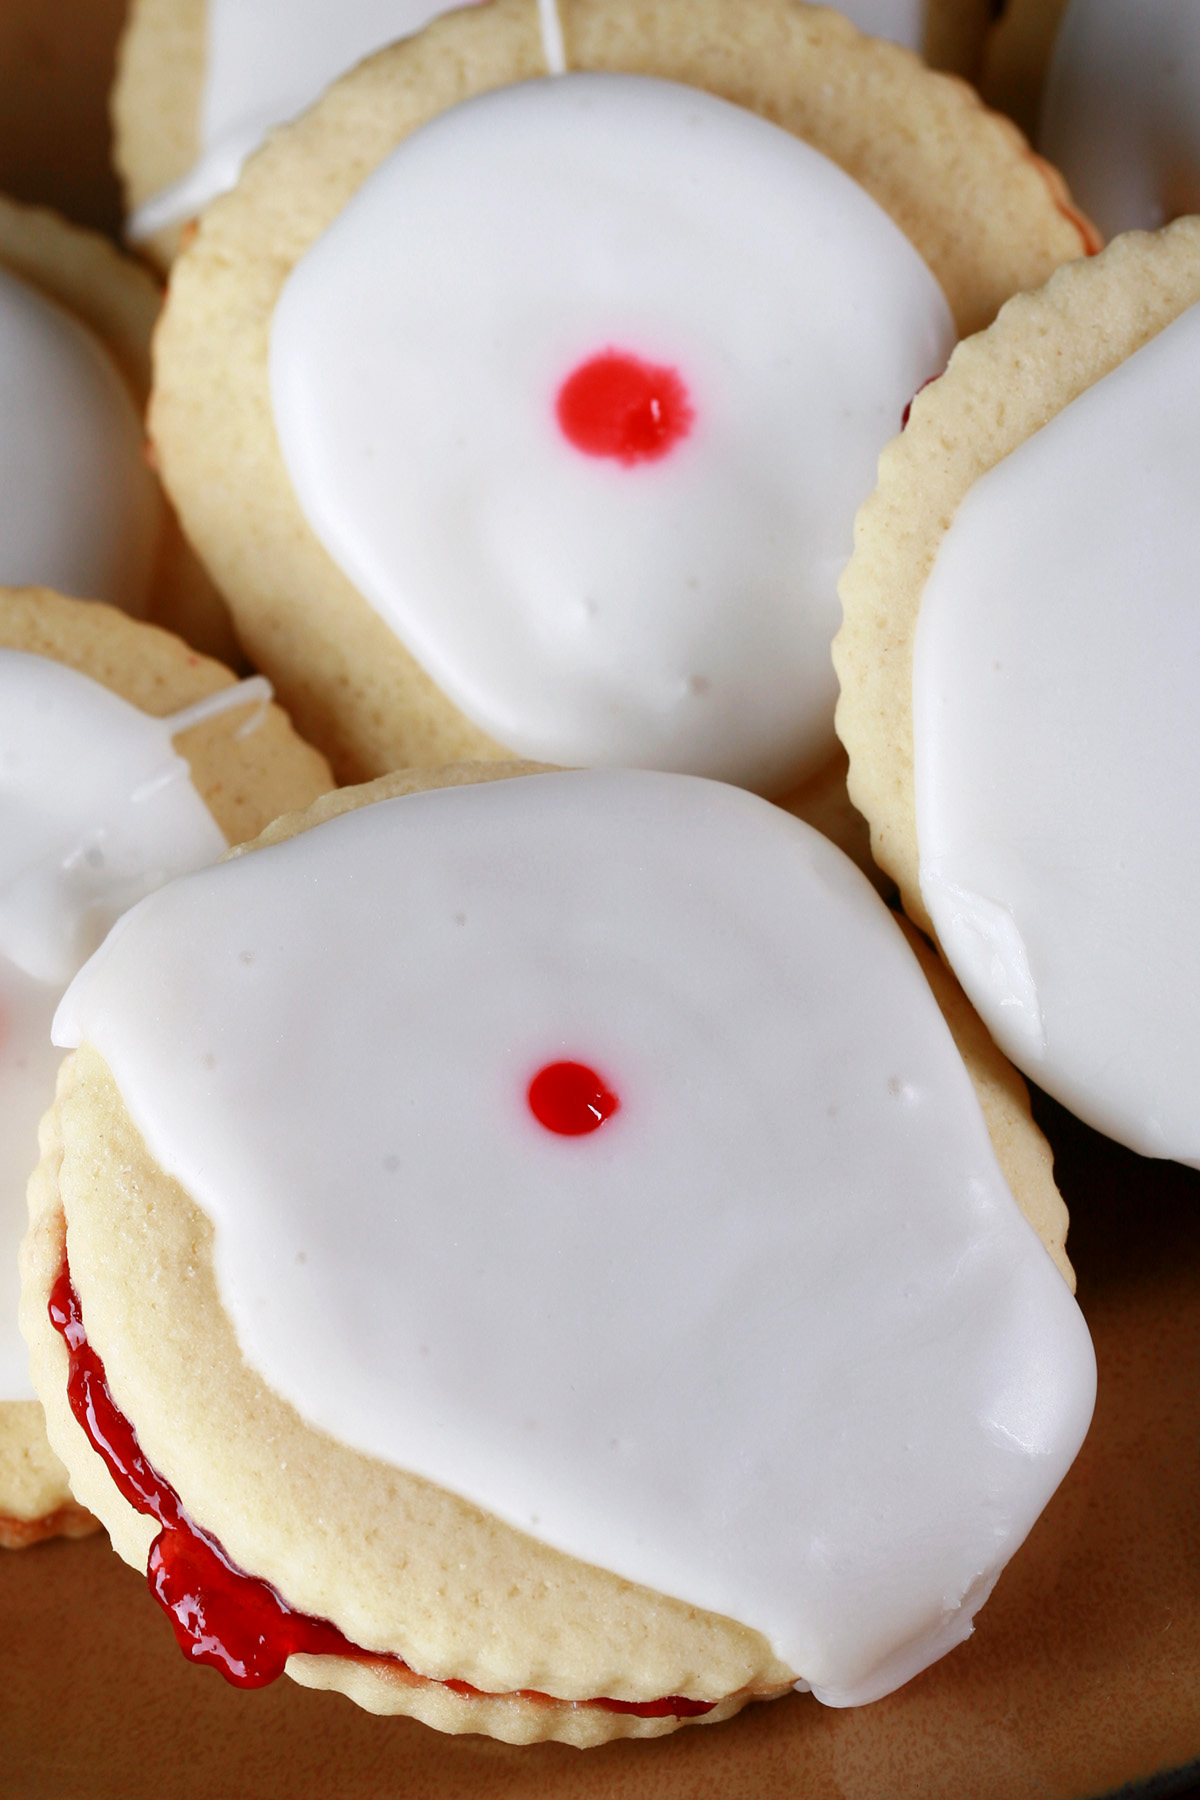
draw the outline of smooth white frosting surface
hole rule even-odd
[[[311,1422],[364,1451],[431,1477],[564,1551],[757,1627],[827,1703],[854,1704],[892,1689],[957,1641],[1074,1456],[1091,1414],[1095,1365],[1082,1315],[1001,1178],[972,1088],[916,962],[867,880],[817,833],[742,791],[675,775],[593,772],[530,777],[382,802],[168,887],[128,914],[66,994],[55,1041],[99,1048],[153,1154],[213,1217],[219,1288],[249,1362]],[[539,1125],[525,1097],[532,1075],[562,1058],[595,1068],[620,1104],[592,1135],[562,1138]]]
[[[51,659],[0,648],[0,1400],[34,1399],[25,1347],[17,1329],[17,1250],[27,1222],[24,1190],[38,1159],[37,1125],[52,1101],[59,1054],[51,1044],[50,1025],[66,985],[122,911],[160,882],[223,855],[227,842],[192,784],[187,762],[172,750],[171,735],[211,712],[259,695],[266,683],[241,684],[168,719],[151,718],[87,676]]]
[[[1092,1125],[1141,1152],[1200,1165],[1200,940],[1194,915],[1200,875],[1200,728],[1200,614],[1195,601],[1200,554],[1200,417],[1194,401],[1200,370],[1200,308],[1193,307],[973,485],[943,542],[922,599],[914,656],[914,755],[921,890],[946,954],[1000,1046],[1029,1075]]]
[[[0,269],[0,586],[43,585],[77,598],[105,600],[136,616],[145,612],[161,527],[161,501],[144,456],[141,423],[127,387],[104,348],[78,321],[8,272]]]
[[[834,753],[831,641],[840,619],[835,580],[851,549],[853,516],[912,392],[944,365],[954,334],[942,292],[915,250],[864,190],[813,149],[748,112],[684,86],[619,75],[569,75],[487,93],[437,117],[387,158],[289,276],[274,316],[269,363],[281,452],[305,515],[328,551],[459,709],[520,756],[564,764],[649,766],[719,777],[769,793],[786,791]],[[689,431],[657,460],[627,465],[569,442],[555,410],[564,382],[592,358],[612,350],[676,373],[694,414]]]
[[[135,243],[168,226],[191,218],[219,194],[235,186],[245,158],[264,141],[271,128],[292,118],[316,101],[325,88],[369,54],[420,29],[437,15],[452,9],[444,0],[297,0],[205,0],[206,58],[199,127],[200,157],[188,174],[136,210],[127,223],[127,235]]]
[[[1039,147],[1064,173],[1076,201],[1108,237],[1130,229],[1155,229],[1177,216],[1200,211],[1200,9],[1193,0],[1071,0],[1056,39],[1043,100]]]

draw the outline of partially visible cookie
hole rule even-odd
[[[49,1040],[49,1023],[66,982],[96,937],[119,911],[164,877],[256,834],[272,817],[327,790],[330,778],[324,760],[297,738],[280,709],[265,703],[261,681],[236,687],[229,672],[164,632],[95,602],[79,602],[39,590],[0,590],[0,743],[5,776],[3,848],[0,859],[0,1307],[0,1545],[18,1547],[52,1534],[76,1535],[93,1528],[91,1518],[72,1500],[64,1471],[47,1444],[42,1413],[25,1374],[25,1353],[16,1332],[16,1249],[26,1221],[25,1184],[37,1160],[37,1121],[52,1100],[58,1056]],[[151,723],[170,716],[179,722],[177,756],[166,731]]]
[[[562,9],[567,76],[545,83],[550,54],[533,0],[498,0],[448,16],[363,63],[248,163],[237,191],[214,204],[174,274],[157,345],[151,435],[188,533],[233,608],[242,642],[346,780],[457,757],[514,754],[566,764],[618,762],[692,770],[780,794],[833,754],[828,640],[837,621],[832,575],[850,549],[850,519],[883,440],[914,388],[941,365],[954,331],[986,322],[1003,298],[1094,243],[1053,174],[958,81],[932,74],[908,51],[862,36],[838,14],[787,0],[651,0],[628,6],[577,0]],[[500,169],[512,108],[633,106],[666,89],[678,114],[689,104],[670,83],[697,90],[696,122],[739,120],[737,158],[713,151],[702,178],[661,174],[686,132],[650,128],[638,178],[612,175],[613,209],[654,193],[636,227],[591,220],[574,195],[610,196],[604,183],[563,176],[554,229],[512,251],[548,212]],[[357,226],[353,271],[326,283],[333,306],[375,307],[376,318],[312,316],[291,359],[284,322],[318,257],[333,255],[397,171],[420,168],[470,120],[478,131],[451,200],[401,227]],[[804,182],[772,167],[748,209],[734,177],[755,131],[806,164]],[[770,225],[819,169],[829,226]],[[473,271],[441,288],[424,271],[474,246]],[[379,332],[414,365],[385,381],[374,358]],[[390,285],[420,259],[411,319]],[[562,162],[551,135],[532,165],[551,187]],[[821,301],[829,311],[807,327],[807,354],[795,357],[796,319]],[[817,283],[806,244],[837,242]],[[887,266],[849,278],[868,242]],[[564,140],[583,156],[591,139],[573,116]],[[362,429],[340,423],[364,403],[377,409]],[[345,359],[357,364],[358,386],[339,386]],[[633,119],[604,127],[634,145]],[[477,228],[465,208],[476,191],[485,216]],[[518,296],[503,306],[508,254]],[[478,254],[490,220],[497,259]],[[683,257],[697,239],[714,266]],[[742,243],[758,227],[771,252]],[[795,246],[784,280],[780,245]]]
[[[1129,229],[1154,229],[1175,218],[1200,211],[1200,21],[1190,0],[1141,0],[1133,7],[1120,0],[1013,0],[992,32],[982,84],[987,100],[1011,113],[1065,176],[1077,200],[1108,237]]]
[[[477,766],[388,777],[276,822],[252,848],[154,898],[89,966],[62,1009],[62,1036],[81,1045],[65,1067],[32,1196],[23,1319],[54,1441],[124,1557],[147,1572],[187,1654],[250,1686],[280,1674],[452,1730],[585,1744],[720,1719],[801,1679],[830,1704],[859,1704],[891,1690],[958,1641],[1077,1445],[1091,1405],[1091,1350],[1062,1276],[1065,1216],[1020,1083],[988,1044],[944,971],[934,986],[975,1085],[892,918],[856,872],[821,837],[736,789],[669,775]],[[99,1417],[115,1406],[106,1466],[68,1406],[66,1330]],[[172,958],[157,1087],[138,1042],[161,949]]]
[[[105,600],[136,616],[150,616],[210,652],[230,658],[239,655],[223,604],[185,544],[146,461],[141,419],[150,388],[150,337],[161,306],[161,291],[144,270],[98,234],[69,223],[48,209],[24,206],[0,196],[0,380],[3,384],[4,474],[0,584],[44,584],[84,598]]]
[[[1013,119],[1032,142],[1037,139],[1043,88],[1058,30],[1067,9],[1068,0],[1006,0],[985,42],[979,87],[987,102]]]
[[[995,1038],[1024,1071],[1099,1128],[1147,1154],[1200,1159],[1190,1098],[1200,1059],[1194,1023],[1198,984],[1191,917],[1194,761],[1192,562],[1199,553],[1191,494],[1200,459],[1188,408],[1200,357],[1200,222],[1187,218],[1155,235],[1132,233],[1005,307],[993,328],[959,346],[944,377],[916,399],[907,428],[881,458],[879,488],[859,512],[855,554],[840,583],[846,619],[834,648],[842,688],[837,727],[851,757],[850,793],[870,824],[875,858],[898,882],[907,912],[937,937]]]
[[[124,185],[130,239],[164,269],[175,259],[186,226],[212,198],[234,185],[242,161],[272,129],[307,108],[327,86],[366,55],[418,29],[448,7],[445,0],[357,0],[336,7],[301,8],[279,0],[134,0],[121,42],[113,97],[114,159]],[[974,77],[988,21],[987,0],[928,0],[916,10],[907,0],[849,0],[841,9],[861,29],[919,50],[931,66]]]

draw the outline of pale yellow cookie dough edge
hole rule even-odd
[[[103,1358],[116,1403],[135,1420],[143,1450],[237,1563],[269,1579],[302,1612],[334,1619],[352,1641],[393,1653],[434,1681],[457,1678],[485,1691],[483,1699],[456,1694],[382,1665],[333,1657],[290,1659],[287,1672],[305,1684],[338,1688],[370,1711],[411,1713],[446,1731],[484,1731],[517,1743],[549,1738],[584,1746],[618,1736],[659,1736],[687,1723],[716,1723],[749,1702],[786,1692],[793,1678],[758,1632],[636,1586],[549,1549],[428,1482],[363,1457],[306,1426],[243,1362],[215,1287],[209,1222],[148,1156],[103,1061],[86,1045],[63,1065],[58,1103],[43,1125],[43,1158],[30,1189],[32,1226],[25,1247],[22,1321],[54,1443],[71,1467],[78,1492],[104,1521],[125,1560],[143,1570],[156,1527],[121,1500],[65,1402],[66,1352],[45,1311],[48,1291],[59,1273],[65,1234],[90,1340]],[[952,978],[910,934],[976,1087],[998,1160],[1020,1204],[1066,1277],[1064,1207],[1053,1185],[1049,1150],[1030,1118],[1024,1084],[991,1044]],[[535,773],[535,765],[489,763],[394,775],[360,789],[332,792],[305,813],[279,819],[240,855],[376,799],[437,786]],[[697,1720],[643,1719],[573,1703],[600,1694],[621,1700],[723,1696],[717,1709]],[[520,1697],[522,1689],[560,1695],[566,1704],[550,1706]]]

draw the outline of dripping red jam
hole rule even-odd
[[[651,364],[626,351],[606,349],[578,366],[562,384],[555,404],[559,425],[570,444],[587,455],[614,459],[626,466],[661,459],[689,432],[695,417],[682,377],[669,366]]]
[[[69,1353],[68,1398],[74,1416],[121,1494],[134,1509],[157,1520],[161,1528],[151,1548],[146,1575],[152,1593],[169,1618],[181,1649],[190,1660],[216,1667],[234,1686],[261,1687],[279,1678],[290,1654],[332,1654],[367,1662],[380,1661],[405,1672],[417,1684],[427,1681],[397,1657],[356,1647],[331,1622],[298,1612],[267,1582],[238,1568],[215,1537],[191,1520],[174,1489],[143,1455],[135,1429],[113,1401],[101,1359],[89,1344],[65,1253],[47,1305],[51,1322],[63,1338]],[[600,1697],[578,1703],[564,1702],[533,1690],[519,1690],[516,1696],[491,1696],[463,1681],[449,1680],[440,1685],[466,1697],[517,1697],[550,1706],[580,1704],[641,1717],[693,1717],[709,1713],[716,1703],[673,1696],[639,1704]]]

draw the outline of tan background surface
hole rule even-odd
[[[444,1740],[415,1723],[371,1719],[336,1697],[304,1692],[289,1684],[238,1695],[212,1671],[187,1669],[142,1582],[98,1540],[0,1555],[0,1795],[5,1800],[308,1800],[309,1795],[349,1800],[458,1800],[465,1795],[542,1800],[884,1800],[1076,1800],[1200,1760],[1200,1175],[1117,1152],[1044,1101],[1040,1108],[1074,1220],[1071,1250],[1100,1362],[1100,1397],[1094,1429],[1071,1476],[995,1593],[971,1642],[895,1696],[858,1712],[831,1712],[801,1697],[754,1709],[727,1726],[585,1753],[549,1746],[523,1751],[473,1739]],[[58,203],[80,222],[113,225],[116,187],[105,169],[104,99],[121,0],[4,0],[0,10],[0,185],[22,197]],[[1181,1793],[1184,1782],[1169,1781],[1154,1791]]]

